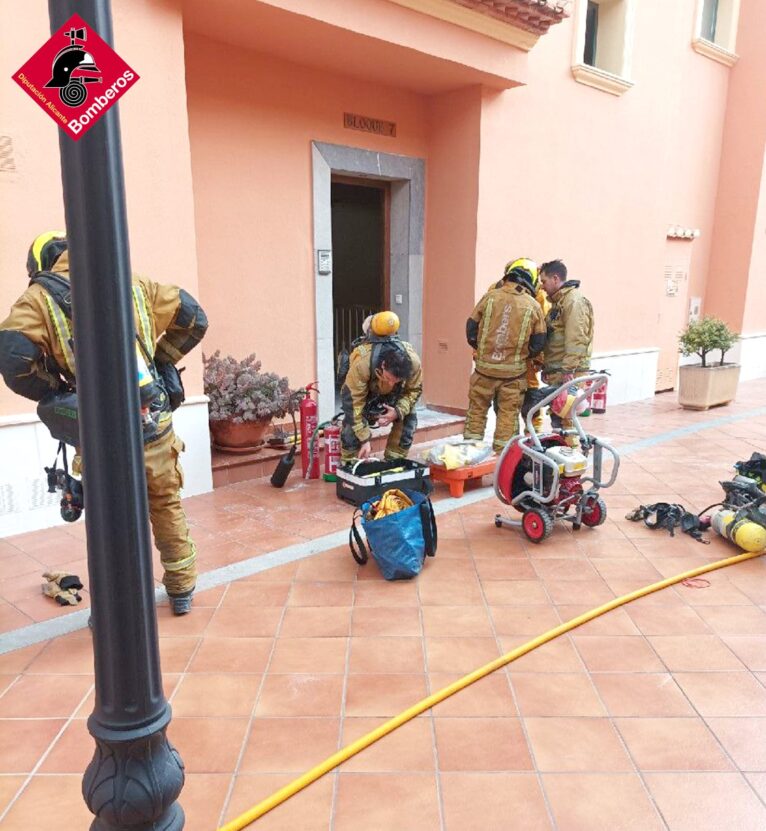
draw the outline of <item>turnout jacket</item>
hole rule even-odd
[[[576,280],[566,281],[553,298],[553,304],[546,318],[548,336],[544,352],[544,373],[549,374],[563,373],[567,374],[589,369],[594,328],[594,317],[591,303],[579,290],[580,282]]]
[[[476,350],[475,363],[476,371],[488,377],[510,379],[522,377],[526,372],[528,359],[541,351],[545,342],[546,328],[544,316],[539,303],[521,286],[511,281],[504,281],[502,285],[489,290],[475,307],[466,324],[466,335],[468,343]]]
[[[47,393],[76,388],[76,373],[71,320],[45,287],[33,282],[13,305],[8,316],[0,325],[0,373],[11,390],[34,401],[40,401]],[[202,339],[207,328],[207,318],[198,303],[184,290],[175,286],[159,284],[142,277],[136,277],[131,284],[136,332],[153,363],[176,363]],[[49,273],[64,289],[64,298],[67,299],[66,285],[69,280],[68,252],[63,252]],[[161,414],[159,428],[170,423],[170,406]]]
[[[348,372],[344,382],[352,401],[353,419],[352,428],[359,441],[366,442],[371,438],[371,430],[363,414],[366,403],[372,398],[380,397],[396,409],[398,420],[402,420],[413,411],[422,393],[422,371],[420,359],[411,344],[402,340],[399,345],[406,350],[412,362],[412,370],[409,378],[393,386],[388,385],[378,375],[372,365],[373,353],[376,343],[365,342],[356,347],[350,355]]]

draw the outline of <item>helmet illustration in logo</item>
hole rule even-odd
[[[45,84],[45,88],[58,88],[60,97],[63,103],[71,107],[77,107],[86,101],[88,93],[85,84],[92,83],[101,83],[100,70],[96,65],[92,55],[84,49],[83,43],[76,43],[77,39],[84,42],[88,37],[85,28],[73,29],[63,33],[70,38],[70,44],[58,52],[53,62],[51,79]],[[97,77],[81,73],[99,73]]]

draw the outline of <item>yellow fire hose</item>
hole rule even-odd
[[[461,690],[546,643],[612,610],[639,598],[691,578],[722,568],[761,556],[764,551],[742,553],[668,578],[612,600],[552,629],[476,670],[424,699],[354,742],[350,744],[233,820],[221,827],[218,831],[240,831],[327,773],[399,727]]]

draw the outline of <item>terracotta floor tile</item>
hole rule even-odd
[[[543,776],[543,784],[559,831],[643,831],[659,831],[665,827],[650,800],[638,776],[633,774],[547,774]]]
[[[647,672],[662,671],[665,667],[647,641],[642,637],[619,636],[604,637],[600,636],[581,636],[574,634],[572,639],[589,671],[594,672]]]
[[[344,582],[354,582],[359,568],[347,547],[343,546],[300,561],[295,574],[295,580],[300,581],[314,582],[321,581]],[[375,564],[371,561],[367,567],[370,571],[376,569]]]
[[[536,673],[513,673],[512,681],[521,716],[603,716],[607,714],[588,675],[584,673],[569,674],[563,673],[552,674]]]
[[[256,674],[211,674],[196,673],[184,675],[175,691],[172,701],[174,715],[178,717],[247,717],[251,714],[263,676]]]
[[[15,674],[23,672],[43,650],[50,641],[46,641],[34,645],[0,655],[0,673],[5,674]]]
[[[33,616],[22,611],[16,606],[4,601],[0,603],[0,631],[9,631],[30,625],[37,620]],[[35,603],[38,598],[34,598]]]
[[[247,718],[186,718],[174,717],[168,728],[168,737],[181,755],[187,773],[233,773],[238,759],[249,721]]]
[[[24,675],[0,698],[0,718],[35,718],[68,717],[74,713],[93,684],[91,677],[86,675]]]
[[[572,630],[573,634],[580,635],[636,636],[640,634],[638,630],[627,614],[624,608],[617,608],[586,623]],[[562,622],[568,622],[591,611],[592,607],[577,605],[559,605],[555,608]]]
[[[740,636],[723,636],[723,641],[751,671],[766,671],[766,636],[762,635]]]
[[[672,672],[685,671],[698,671],[745,670],[744,665],[719,637],[714,635],[677,635],[650,637],[649,641],[667,668]]]
[[[745,777],[760,798],[762,802],[766,803],[766,773],[746,773]]]
[[[341,711],[343,684],[343,677],[336,675],[320,676],[322,675],[300,674],[278,675],[268,674],[266,678],[256,709],[256,715],[263,717],[274,716],[339,716]]]
[[[275,582],[270,583],[234,582],[229,585],[222,604],[224,608],[235,607],[283,607],[286,603],[292,584]],[[246,614],[246,610],[242,609],[240,614]]]
[[[520,721],[516,718],[473,718],[452,717],[434,719],[440,771],[523,771],[532,770],[533,766]]]
[[[567,580],[548,580],[545,584],[552,603],[559,605],[568,605],[574,602],[587,605],[592,608],[612,600],[615,594],[603,580],[596,580],[578,581],[573,585],[575,581]]]
[[[509,666],[509,673],[526,672],[559,673],[586,672],[585,667],[569,636],[563,635],[549,642],[513,661]],[[501,638],[501,650],[503,655],[533,639],[527,636],[516,636],[512,638],[506,637]]]
[[[274,651],[269,668],[269,673],[326,674],[336,674],[345,672],[348,647],[348,639],[344,637],[332,638],[319,637],[309,638],[280,637],[276,640]]]
[[[602,578],[607,581],[641,581],[647,585],[661,580],[661,575],[653,565],[644,558],[638,558],[601,558],[594,560],[594,567]]]
[[[25,776],[4,775],[0,777],[0,815],[4,811],[11,801],[16,795],[19,789],[26,780]]]
[[[539,579],[546,581],[590,581],[599,579],[599,575],[591,563],[586,560],[567,558],[547,558],[533,560],[534,569]]]
[[[691,705],[670,674],[664,673],[599,673],[592,676],[593,681],[612,717],[679,717],[696,715]]]
[[[442,538],[441,527],[442,520],[440,517],[439,523],[438,556],[440,560],[447,559],[471,559],[470,547],[468,541],[463,537],[457,539],[453,538]]]
[[[492,623],[487,608],[483,606],[424,606],[422,611],[423,615],[423,626],[425,635],[433,637],[444,636],[494,637]]]
[[[422,639],[414,637],[394,638],[368,638],[359,637],[352,639],[349,663],[350,674],[367,673],[422,673],[425,669],[425,660]]]
[[[94,670],[92,641],[90,637],[86,638],[80,638],[69,636],[63,636],[47,643],[24,671],[28,674],[35,674],[92,675]]]
[[[356,607],[418,607],[419,601],[417,582],[413,581],[396,581],[387,583],[367,582],[361,582],[354,585],[354,603]]]
[[[538,576],[532,563],[526,559],[493,557],[489,558],[482,557],[473,559],[478,576],[482,582],[498,580],[537,580]]]
[[[297,606],[322,607],[327,606],[334,607],[351,606],[354,600],[354,584],[350,582],[295,582],[292,586],[288,603],[291,606]]]
[[[217,608],[206,630],[206,634],[218,637],[270,638],[275,635],[284,611],[278,607],[269,607],[263,608],[253,607],[244,610],[240,607],[231,607]]]
[[[733,766],[710,731],[702,720],[697,718],[681,718],[639,719],[615,719],[615,724],[625,740],[628,750],[639,769],[647,771],[672,771],[676,770],[723,771],[732,770]]]
[[[351,622],[351,607],[300,607],[294,606],[285,608],[284,615],[280,632],[281,637],[297,638],[302,637],[328,637],[345,638],[349,633]]]
[[[481,717],[490,714],[500,717],[518,716],[518,712],[507,675],[501,672],[491,674],[468,686],[436,705],[432,710],[434,717]],[[461,677],[457,674],[433,673],[429,675],[431,695],[451,685]]]
[[[422,629],[419,608],[354,607],[351,625],[351,633],[354,637],[409,636],[422,636]]]
[[[378,829],[396,829],[400,831],[435,831],[440,828],[440,817],[435,778],[432,774],[418,773],[346,773],[339,774],[335,813],[334,831],[357,831],[361,828]],[[401,805],[407,805],[406,813],[401,812]]]
[[[300,562],[291,562],[280,566],[263,571],[241,578],[242,582],[281,582],[290,581],[294,578]]]
[[[697,607],[697,611],[714,632],[722,636],[737,635],[766,635],[766,613],[756,606],[707,606],[705,607]]]
[[[671,606],[646,605],[642,606],[632,603],[625,606],[625,611],[641,632],[646,636],[659,635],[680,635],[711,634],[711,629],[693,609],[686,607],[675,608]]]
[[[420,717],[412,720],[379,740],[343,764],[342,772],[357,772],[434,771],[435,766],[434,740],[431,719],[427,717]],[[360,739],[381,725],[381,718],[347,718],[343,722],[342,746],[344,747]]]
[[[179,801],[184,811],[186,820],[183,831],[207,831],[218,827],[218,822],[232,777],[227,774],[191,774],[187,772],[183,789]]]
[[[761,831],[766,825],[766,809],[749,787],[744,777],[736,773],[646,773],[644,778],[658,808],[667,822],[670,831],[698,831],[702,829],[714,829],[722,831]]]
[[[262,817],[257,822],[258,831],[326,831],[331,827],[331,811],[333,795],[334,775],[327,775],[300,792]],[[229,822],[291,781],[293,774],[243,774],[237,776],[231,798],[225,814],[225,821]]]
[[[484,584],[484,593],[488,604],[492,607],[538,605],[548,606],[550,602],[543,581],[533,580],[513,580],[511,581],[489,581]]]
[[[192,614],[181,616],[176,616],[172,614],[168,606],[157,606],[158,633],[160,637],[189,637],[198,636],[205,632],[216,611],[215,609],[209,607],[193,608]]]
[[[347,680],[345,699],[345,716],[370,716],[393,717],[428,696],[426,678],[425,674],[366,675],[350,675]]]
[[[497,635],[528,635],[532,637],[540,635],[559,625],[560,621],[554,608],[541,606],[490,606],[490,611]]]
[[[204,638],[189,665],[187,671],[194,673],[264,673],[273,648],[274,638],[220,637],[209,635]],[[192,639],[160,639],[161,651],[165,642],[179,641]],[[172,671],[165,663],[165,659],[163,654],[163,668]]]
[[[442,773],[440,777],[446,827],[467,831],[485,831],[512,827],[516,831],[546,831],[553,828],[537,778],[533,775],[522,773]]]
[[[15,802],[2,822],[3,831],[29,831],[33,829],[41,831],[51,831],[57,828],[62,828],[62,816],[66,817],[66,828],[88,828],[94,819],[83,800],[81,789],[82,774],[75,775],[35,776]]]
[[[74,718],[67,726],[52,748],[39,770],[40,773],[70,774],[82,774],[94,756],[96,749],[95,741],[88,731],[85,718]]]
[[[480,584],[476,575],[470,577],[452,580],[440,579],[434,579],[428,582],[420,581],[419,586],[420,603],[424,606],[482,606],[484,602]]]
[[[634,768],[608,718],[525,718],[525,723],[536,766],[542,772],[607,772],[630,771]]]
[[[744,771],[766,771],[766,718],[757,718],[740,717],[736,718],[707,718],[708,725],[739,768]]]
[[[678,592],[685,602],[692,606],[747,606],[752,605],[752,600],[745,594],[729,582],[724,575],[713,573],[703,575],[699,584],[693,584],[693,587],[687,587],[683,583],[678,585]],[[695,588],[700,584],[703,588]],[[710,584],[705,586],[705,582]]]
[[[239,769],[241,773],[265,773],[284,772],[303,773],[336,752],[339,748],[340,718],[290,717],[284,718],[258,718],[254,720]]]
[[[499,651],[494,638],[446,637],[442,638],[430,637],[425,639],[427,664],[429,672],[453,672],[468,673],[499,657]]]
[[[749,672],[698,672],[696,673],[674,673],[674,678],[696,709],[703,717],[728,716],[766,716],[766,690]]]
[[[61,719],[0,719],[0,773],[15,773],[30,772],[50,745],[66,722]]]

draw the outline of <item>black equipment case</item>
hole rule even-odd
[[[402,487],[429,495],[432,490],[429,466],[410,459],[384,460],[371,459],[358,461],[352,466],[339,466],[336,472],[337,479],[336,490],[338,498],[357,506],[377,497],[389,489]]]

